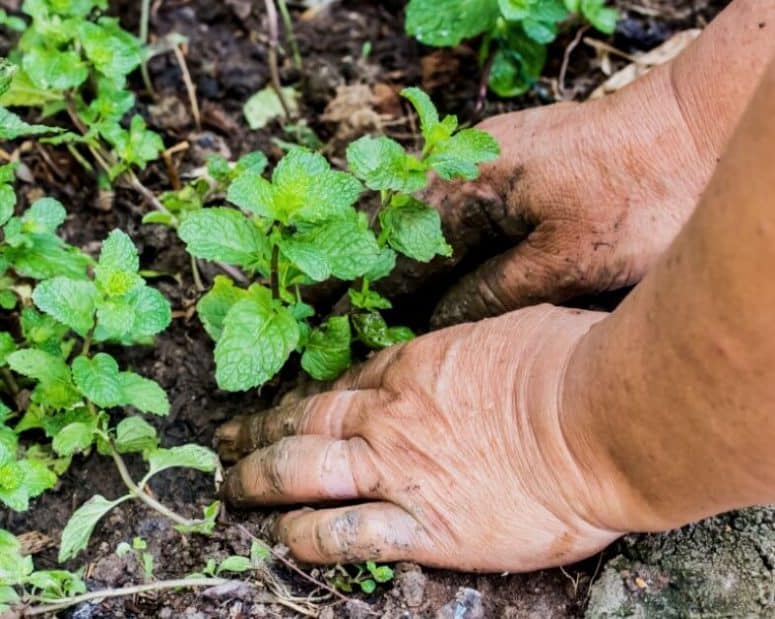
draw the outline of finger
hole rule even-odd
[[[350,438],[357,427],[364,411],[376,405],[375,394],[369,391],[329,391],[297,402],[293,402],[251,415],[237,417],[223,425],[216,431],[216,444],[221,459],[227,462],[233,462],[257,449],[270,445],[285,437],[302,434],[328,436],[334,438]]]
[[[434,328],[438,328],[498,315],[527,306],[547,302],[559,302],[567,300],[585,289],[588,277],[582,260],[577,250],[567,251],[557,230],[539,227],[532,234],[515,248],[486,262],[474,272],[466,276],[441,300],[434,313],[431,323]]]
[[[281,542],[287,546],[299,561],[316,564],[353,563],[370,560],[390,562],[406,560],[415,561],[422,557],[432,555],[429,551],[430,543],[426,533],[412,516],[401,508],[391,503],[377,502],[335,509],[294,512],[282,517],[277,523],[277,535]]]
[[[373,465],[368,445],[361,439],[339,440],[318,436],[287,437],[242,459],[228,471],[220,493],[230,505],[240,508],[270,505],[286,505],[327,500],[349,500],[359,498],[369,498],[380,487],[377,469]]]
[[[339,378],[333,385],[333,389],[346,390],[354,389],[365,390],[379,389],[382,385],[385,372],[398,359],[405,344],[396,344],[377,353],[366,362],[351,369]]]

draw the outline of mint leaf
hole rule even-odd
[[[388,243],[397,251],[415,260],[422,262],[428,262],[437,255],[449,257],[452,253],[452,249],[446,242],[442,231],[440,215],[436,210],[408,196],[398,196],[393,201],[391,205],[380,213],[380,222],[383,230],[387,232]]]
[[[258,270],[266,264],[269,251],[267,240],[253,222],[234,209],[220,207],[203,209],[188,215],[179,228],[179,236],[186,242],[188,251],[198,258],[222,261],[252,270]]]
[[[455,47],[463,40],[474,37],[493,28],[498,17],[498,5],[491,0],[447,0],[442,6],[435,0],[410,0],[406,12],[406,31],[426,45],[442,47]]]
[[[427,141],[432,131],[440,122],[438,112],[430,97],[423,91],[416,87],[405,88],[401,92],[401,96],[409,100],[417,113],[420,123],[421,132]]]
[[[75,359],[72,363],[72,371],[74,382],[83,395],[99,407],[107,408],[121,405],[125,403],[125,398],[117,362],[111,356],[104,353],[98,353],[91,359],[82,356]]]
[[[12,371],[40,382],[33,395],[39,394],[41,399],[50,406],[56,407],[72,405],[74,395],[70,370],[62,358],[41,350],[29,349],[21,349],[7,356],[7,361]],[[34,401],[39,399],[33,396]]]
[[[223,331],[215,349],[216,371],[216,380],[222,389],[233,391],[245,390],[261,385],[270,379],[280,370],[292,351],[296,348],[299,338],[299,328],[295,319],[288,309],[274,307],[269,303],[252,298],[248,298],[237,302],[227,314],[223,324]]]
[[[61,563],[76,556],[81,550],[85,549],[97,523],[106,513],[130,497],[126,496],[110,502],[101,495],[95,495],[74,512],[62,532],[61,542],[58,559]]]
[[[220,563],[215,574],[220,574],[224,572],[242,573],[254,569],[252,562],[249,557],[235,556],[228,557]]]
[[[365,136],[349,145],[347,152],[348,165],[355,175],[362,179],[371,190],[391,190],[412,193],[423,189],[427,183],[427,168],[420,161],[406,153],[404,149],[400,144],[389,138]]]
[[[4,184],[0,186],[0,226],[5,225],[9,219],[13,216],[16,203],[16,197],[15,192],[12,186]],[[4,139],[1,136],[0,139]]]
[[[144,286],[134,290],[127,295],[126,300],[134,312],[134,320],[125,335],[129,341],[142,341],[155,335],[165,330],[171,322],[172,316],[170,304],[163,294],[154,288]]]
[[[25,212],[21,218],[23,228],[26,233],[39,234],[51,234],[55,233],[58,227],[65,221],[66,215],[66,210],[60,202],[52,198],[41,198],[33,203]]]
[[[369,347],[377,350],[414,339],[414,335],[411,330],[405,327],[388,327],[383,317],[377,311],[364,314],[356,314],[351,317],[352,323],[361,341]]]
[[[4,465],[10,462],[15,461],[18,447],[18,438],[16,433],[10,428],[0,424],[0,466]]]
[[[449,180],[458,179],[473,180],[479,177],[479,164],[497,159],[500,153],[499,143],[489,134],[483,131],[475,129],[464,129],[449,139],[436,145],[427,162],[442,179]]]
[[[236,287],[233,281],[227,277],[219,275],[215,277],[214,284],[210,291],[201,298],[197,305],[197,312],[205,330],[215,342],[220,338],[223,328],[223,322],[228,312],[235,303],[245,298],[248,294],[246,290]]]
[[[336,316],[328,319],[323,326],[312,330],[304,352],[302,356],[302,366],[309,375],[317,380],[333,380],[339,377],[351,364],[351,333],[349,319],[345,316]]]
[[[86,451],[91,447],[94,441],[94,435],[96,428],[96,421],[92,420],[90,423],[80,422],[73,423],[66,426],[57,432],[52,441],[52,447],[57,454],[61,456],[69,456]]]
[[[156,449],[148,454],[149,469],[146,480],[162,471],[171,468],[188,468],[208,473],[215,471],[218,465],[218,458],[214,452],[202,446],[194,444],[188,444],[181,446],[165,449]]]
[[[96,271],[98,273],[108,273],[118,271],[124,271],[134,273],[139,270],[139,260],[137,250],[131,239],[127,234],[120,230],[113,230],[103,243]]]
[[[45,47],[41,45],[35,45],[24,54],[22,65],[26,74],[35,86],[44,90],[63,91],[78,87],[87,80],[89,73],[87,66],[76,52],[67,50],[63,51]]]
[[[86,21],[81,22],[79,26],[79,39],[84,49],[85,54],[99,72],[115,81],[119,81],[139,66],[142,61],[142,49],[140,41],[119,27],[116,20],[102,18],[98,24]]]
[[[235,178],[229,187],[227,195],[228,201],[245,210],[268,219],[275,219],[274,191],[271,183],[255,171],[246,171]]]
[[[121,404],[132,406],[142,412],[165,416],[169,414],[170,405],[165,391],[154,381],[130,372],[122,372],[118,379],[123,396]]]
[[[364,291],[350,288],[348,292],[349,297],[352,304],[356,308],[369,310],[388,309],[392,309],[392,304],[389,299],[384,297],[375,291],[371,290]]]
[[[315,242],[310,241],[311,235],[298,235],[293,237],[280,239],[278,245],[284,257],[286,258],[313,281],[320,282],[327,280],[331,275],[331,268],[325,256]]]
[[[94,325],[94,315],[97,296],[97,290],[93,283],[86,281],[79,281],[64,277],[57,277],[40,283],[36,288],[33,294],[33,301],[39,309],[69,327],[84,338]]]
[[[158,447],[158,437],[155,428],[143,419],[135,416],[124,419],[117,425],[116,430],[115,446],[119,453],[136,453],[145,451],[154,450]]]
[[[0,106],[0,140],[14,140],[20,137],[26,136],[59,133],[61,129],[44,125],[34,124],[30,124],[24,121],[17,115]]]

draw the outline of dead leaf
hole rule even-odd
[[[702,31],[698,29],[689,29],[678,33],[656,48],[647,52],[628,55],[613,49],[608,45],[593,39],[585,39],[585,43],[596,49],[601,58],[601,65],[603,69],[609,64],[611,54],[622,56],[632,60],[626,67],[614,73],[589,96],[593,99],[618,91],[647,73],[654,67],[667,63],[676,57],[696,39]]]
[[[55,543],[53,539],[47,535],[39,531],[36,530],[18,535],[17,539],[21,545],[21,555],[33,555],[41,552],[46,549],[54,547]]]
[[[325,121],[337,124],[335,139],[339,141],[349,141],[366,133],[381,130],[385,121],[390,118],[375,110],[375,97],[371,88],[363,84],[338,86],[334,99],[330,101],[321,118]]]

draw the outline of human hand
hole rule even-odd
[[[715,164],[715,152],[700,152],[671,87],[668,67],[661,67],[629,88],[606,99],[577,104],[566,103],[494,117],[479,125],[500,140],[502,157],[484,168],[480,179],[471,183],[435,183],[424,198],[440,210],[448,239],[455,249],[455,261],[460,261],[470,251],[505,240],[514,244],[513,248],[492,259],[458,283],[441,302],[434,316],[434,326],[444,326],[498,314],[545,301],[558,303],[581,294],[621,288],[638,282],[657,257],[667,248],[693,210]],[[427,273],[414,273],[410,271],[397,274],[404,287],[418,284]]]
[[[299,560],[314,563],[411,560],[427,565],[471,571],[525,571],[577,561],[600,550],[626,531],[624,489],[615,486],[616,473],[606,469],[601,450],[586,450],[582,466],[574,451],[590,442],[573,423],[573,415],[562,410],[565,368],[578,342],[605,314],[557,308],[544,305],[474,324],[467,324],[433,333],[380,353],[362,367],[339,380],[331,391],[257,415],[235,419],[218,430],[219,454],[228,461],[252,452],[228,472],[221,494],[233,506],[301,505],[337,501],[355,502],[347,507],[294,511],[279,519],[277,534]]]

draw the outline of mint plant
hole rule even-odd
[[[477,178],[480,164],[498,157],[498,144],[489,134],[473,129],[459,129],[455,116],[441,118],[427,95],[416,87],[402,91],[419,115],[424,145],[420,155],[412,155],[391,138],[366,136],[351,144],[347,152],[349,171],[334,170],[322,155],[300,147],[293,148],[277,163],[270,180],[261,175],[263,165],[255,165],[238,173],[228,185],[227,201],[238,208],[219,206],[189,210],[177,229],[193,257],[235,265],[259,280],[248,288],[237,287],[228,277],[217,276],[211,290],[198,302],[197,311],[207,332],[215,341],[216,380],[222,389],[243,390],[262,385],[276,375],[294,351],[301,353],[301,365],[314,379],[333,380],[351,364],[351,345],[356,339],[375,349],[413,338],[410,330],[388,326],[379,311],[392,307],[389,301],[370,287],[393,270],[398,253],[422,262],[452,253],[442,234],[439,213],[412,195],[427,187],[431,170],[445,180]],[[304,301],[302,287],[331,279],[351,282],[350,299],[354,311],[348,316],[333,316],[321,321],[314,309]],[[355,208],[367,188],[379,195],[380,208],[372,220]]]
[[[26,18],[0,13],[0,26],[19,33],[18,44],[9,57],[14,71],[0,98],[0,106],[38,109],[46,119],[65,112],[73,124],[73,131],[63,131],[57,127],[36,126],[33,130],[38,133],[60,133],[47,139],[53,144],[66,144],[76,158],[87,167],[92,167],[80,149],[85,148],[102,172],[111,182],[123,174],[133,175],[132,169],[141,169],[159,156],[164,144],[159,135],[149,130],[141,116],[133,114],[126,125],[122,122],[135,106],[135,95],[125,87],[127,78],[151,53],[138,39],[121,27],[117,19],[101,15],[107,7],[107,0],[78,0],[71,2],[56,0],[25,0],[21,9]],[[5,112],[0,108],[0,120]]]
[[[74,513],[62,532],[59,559],[65,561],[84,549],[98,520],[111,509],[129,499],[137,499],[173,520],[181,531],[210,532],[219,506],[212,503],[200,520],[190,520],[171,511],[144,490],[150,478],[171,467],[185,467],[213,473],[218,459],[210,450],[194,444],[162,449],[155,428],[139,415],[126,416],[113,426],[111,411],[120,408],[158,416],[168,415],[170,405],[163,389],[154,381],[122,368],[111,354],[91,350],[98,344],[147,344],[171,322],[170,303],[140,276],[137,250],[125,232],[113,231],[105,241],[96,262],[59,239],[55,232],[65,219],[65,208],[55,200],[43,197],[18,216],[13,215],[16,200],[12,190],[13,166],[0,167],[2,241],[0,245],[0,303],[16,326],[0,334],[0,374],[2,381],[0,407],[0,504],[17,511],[26,511],[31,500],[53,486],[75,456],[95,451],[112,458],[128,491],[115,499],[94,496]],[[127,454],[138,454],[147,464],[147,473],[138,483],[132,479],[122,458]],[[37,586],[26,566],[8,586]],[[27,441],[30,431],[47,439],[40,443]]]
[[[406,31],[424,44],[436,47],[454,47],[464,40],[483,35],[480,50],[480,59],[483,65],[489,65],[488,83],[491,90],[501,97],[513,97],[526,93],[541,76],[547,57],[546,46],[556,39],[560,25],[574,14],[601,32],[607,34],[613,33],[618,19],[617,10],[606,5],[606,0],[454,0],[440,4],[432,0],[409,0],[406,17]]]

